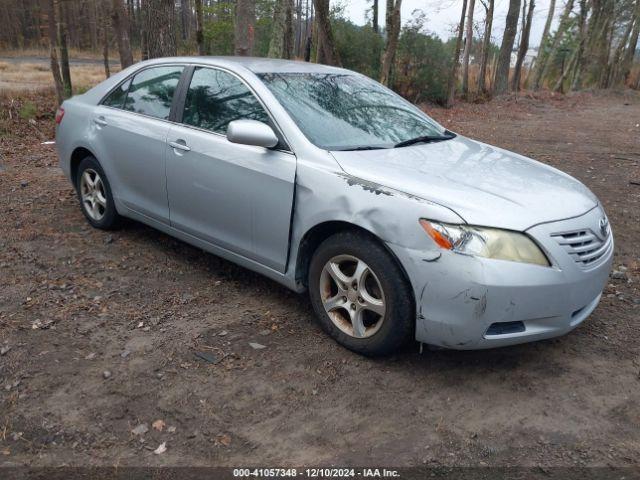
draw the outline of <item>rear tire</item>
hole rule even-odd
[[[415,311],[411,288],[395,258],[374,238],[364,233],[348,231],[338,233],[325,240],[316,250],[310,264],[308,282],[311,302],[323,330],[339,343],[352,351],[369,356],[377,356],[390,354],[414,337],[415,321]]]
[[[106,230],[110,230],[116,228],[120,225],[122,217],[117,213],[109,182],[103,169],[94,156],[87,156],[80,163],[76,177],[76,189],[80,203],[81,209],[88,222],[95,228]]]

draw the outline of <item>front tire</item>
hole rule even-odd
[[[76,189],[80,203],[81,209],[85,217],[92,226],[99,229],[108,230],[116,228],[121,223],[121,218],[116,210],[109,182],[104,171],[98,161],[92,156],[87,156],[81,162],[78,168],[76,179]]]
[[[311,302],[323,330],[345,347],[358,353],[369,356],[386,355],[398,349],[413,336],[415,325],[414,304],[410,286],[397,262],[381,244],[369,235],[357,232],[340,232],[325,240],[316,250],[310,264],[308,282]]]

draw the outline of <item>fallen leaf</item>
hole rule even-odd
[[[226,434],[221,434],[216,437],[216,443],[227,447],[231,444],[231,439],[230,435]]]
[[[163,443],[159,445],[157,449],[155,450],[154,451],[155,454],[161,454],[165,452],[166,452],[167,448],[166,446],[166,442],[163,442]]]
[[[158,419],[152,423],[152,427],[156,430],[162,432],[165,426],[165,422],[162,419]]]

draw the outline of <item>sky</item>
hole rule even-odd
[[[426,30],[437,35],[444,40],[452,36],[455,28],[460,19],[462,0],[403,0],[401,16],[403,24],[412,17],[412,12],[417,9],[423,10],[426,14],[427,19]],[[549,8],[550,0],[537,0],[535,3],[533,20],[530,41],[530,46],[535,48],[539,45]],[[335,0],[344,6],[346,15],[356,24],[361,25],[365,23],[365,11],[371,7],[371,0]],[[509,0],[495,0],[495,7],[493,26],[492,41],[499,45],[501,41],[508,8]],[[484,8],[479,0],[476,0],[474,12],[474,24],[479,24],[482,32],[485,13]],[[557,18],[561,13],[564,4],[561,0],[557,0],[552,31],[557,24]],[[379,21],[380,25],[384,25],[386,0],[379,0],[380,10]]]

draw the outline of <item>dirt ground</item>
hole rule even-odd
[[[463,104],[453,110],[427,109],[450,129],[522,153],[565,170],[592,188],[606,206],[616,238],[615,274],[594,314],[574,332],[559,339],[489,351],[418,351],[417,344],[390,358],[371,360],[348,352],[323,334],[314,321],[308,300],[258,275],[134,222],[111,234],[91,229],[83,218],[71,186],[60,172],[52,147],[39,143],[52,138],[51,98],[38,96],[38,117],[31,122],[8,117],[9,97],[1,98],[5,126],[0,141],[0,465],[202,466],[207,465],[383,465],[640,466],[640,250],[640,97],[629,94],[584,95],[508,98],[481,105]],[[220,361],[212,365],[196,356],[196,351],[213,355]],[[153,453],[165,441],[166,453]],[[255,350],[249,342],[266,346]]]

